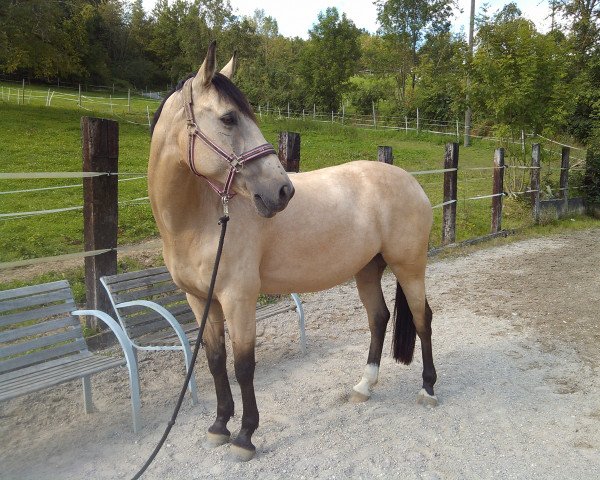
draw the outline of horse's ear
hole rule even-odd
[[[227,77],[227,78],[232,79],[235,73],[237,66],[237,51],[234,51],[233,55],[231,59],[228,63],[220,72],[222,74]]]
[[[193,81],[193,87],[196,89],[204,88],[210,85],[215,74],[216,70],[216,41],[212,41],[208,49],[207,55],[202,64],[198,72]]]

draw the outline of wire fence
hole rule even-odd
[[[81,84],[77,93],[70,93],[60,90],[49,87],[45,92],[22,81],[20,88],[0,85],[0,97],[2,101],[20,104],[54,106],[72,105],[87,111],[101,111],[127,123],[144,126],[150,126],[153,113],[166,94],[168,90],[151,92],[137,91],[119,92],[115,95],[88,95],[82,91]],[[420,132],[453,137],[459,143],[465,134],[465,123],[459,119],[445,120],[426,118],[419,114],[419,109],[411,116],[386,115],[380,112],[374,107],[371,114],[360,114],[346,111],[345,107],[340,111],[325,112],[313,105],[312,109],[292,109],[289,104],[284,108],[267,105],[256,104],[252,105],[260,118],[264,116],[280,119],[310,120],[322,123],[336,123],[361,128],[391,130],[402,132]],[[502,138],[491,135],[495,126],[488,124],[471,124],[470,137],[487,141],[518,145],[525,151],[526,139],[535,139],[584,152],[584,148],[557,141],[536,133],[527,133],[522,130],[520,139],[512,139]],[[96,86],[98,91],[105,93],[112,89],[108,86]],[[584,162],[583,158],[572,157],[576,160]]]
[[[25,180],[34,179],[56,179],[91,178],[103,176],[124,176],[117,182],[128,182],[147,178],[146,174],[129,172],[120,173],[108,172],[2,172],[0,176],[0,180],[15,179]],[[0,270],[64,260],[82,258],[105,253],[114,250],[122,252],[128,247],[121,247],[114,249],[103,249],[91,251],[78,252],[38,258],[26,259],[0,263]],[[502,192],[489,194],[485,193],[469,195],[469,189],[465,188],[463,197],[443,201],[432,206],[433,211],[460,202],[488,200],[498,197],[515,197],[521,195],[528,195],[540,191],[525,187],[522,191]],[[0,213],[0,221],[7,221],[13,219],[20,219],[37,216],[58,214],[71,211],[83,211],[84,205],[76,205],[62,208]],[[451,172],[459,172],[464,176],[473,174],[498,170],[498,167],[464,167],[459,168],[450,168],[410,171],[409,173],[416,177],[447,174]],[[81,183],[76,184],[7,191],[0,191],[0,195],[16,195],[26,192],[38,192],[68,188],[82,187]],[[119,205],[149,204],[149,196],[144,196],[117,201]],[[536,170],[541,167],[516,165],[505,165],[502,169]],[[436,186],[439,195],[443,182],[439,181],[421,183],[423,187]],[[476,177],[474,178],[462,178],[461,183],[489,179],[489,177]],[[577,190],[576,186],[568,189]]]
[[[45,91],[34,88],[18,88],[0,85],[0,100],[7,103],[13,103],[19,105],[27,105],[65,108],[78,108],[82,110],[98,112],[115,117],[124,122],[147,127],[150,126],[153,113],[157,108],[162,98],[159,94],[157,98],[140,95],[130,91],[116,95],[101,96],[96,94],[89,95],[81,91],[74,93],[56,90],[49,88]]]

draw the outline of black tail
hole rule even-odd
[[[399,283],[397,282],[396,298],[394,308],[394,323],[392,345],[393,358],[398,362],[408,365],[412,362],[415,347],[416,335],[416,329],[414,325],[412,312],[411,312],[404,293]]]

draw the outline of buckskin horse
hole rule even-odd
[[[236,66],[236,54],[220,72],[216,72],[216,46],[213,41],[198,72],[181,82],[165,99],[154,116],[148,175],[149,193],[153,211],[163,242],[164,260],[177,285],[183,289],[198,321],[204,310],[220,232],[217,223],[225,203],[231,219],[203,337],[209,369],[213,377],[217,396],[217,416],[206,437],[212,447],[231,441],[231,454],[239,460],[250,460],[256,452],[251,438],[260,423],[254,388],[256,324],[255,305],[259,294],[305,292],[327,289],[354,277],[361,300],[366,310],[371,334],[370,347],[362,379],[352,390],[350,401],[367,401],[377,380],[385,333],[390,314],[382,294],[381,277],[387,265],[397,278],[392,349],[395,360],[408,365],[412,360],[417,333],[420,337],[423,361],[423,385],[417,401],[431,405],[438,404],[433,389],[436,377],[432,354],[431,333],[432,313],[426,300],[424,279],[432,217],[431,204],[416,179],[400,168],[378,162],[360,161],[287,176],[272,146],[265,142],[249,102],[231,80]],[[240,432],[231,440],[227,424],[235,409],[226,368],[225,318],[234,356],[234,371],[242,392],[243,412]]]

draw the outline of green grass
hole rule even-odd
[[[0,100],[0,172],[48,171],[82,171],[80,121],[81,115],[100,116],[119,120],[120,137],[119,172],[146,173],[150,139],[147,125],[139,125],[147,121],[146,108],[152,113],[159,103],[140,97],[132,97],[130,114],[124,101],[114,101],[114,107],[103,104],[105,94],[87,94],[83,101],[83,109],[78,108],[76,102],[54,97],[51,107],[44,107],[47,89],[26,89],[25,105],[17,105],[15,94],[6,102],[8,86],[4,85],[5,102]],[[359,159],[376,160],[378,144],[392,146],[396,164],[410,171],[443,168],[444,144],[454,138],[431,134],[361,129],[328,123],[280,119],[264,115],[261,127],[268,141],[276,145],[278,132],[288,130],[301,133],[301,170],[306,171]],[[13,219],[0,219],[0,262],[83,251],[83,220],[81,210],[56,214]],[[472,148],[461,148],[458,186],[459,200],[457,207],[457,241],[486,234],[490,229],[491,199],[467,201],[468,197],[491,194],[491,170],[465,170],[470,167],[491,167],[495,143],[474,140]],[[82,187],[78,186],[56,190],[0,195],[0,213],[63,208],[82,204]],[[123,245],[156,236],[157,231],[148,203],[119,205],[119,244]],[[531,223],[527,200],[518,197],[505,199],[503,228],[521,228]],[[77,179],[38,179],[34,180],[0,180],[0,192],[6,191],[81,184]],[[544,146],[542,177],[547,185],[557,186],[559,171],[546,168],[556,168],[561,162],[556,148],[549,144]],[[442,202],[442,173],[417,177],[434,206]],[[119,182],[119,201],[147,196],[146,179]],[[439,245],[441,238],[441,209],[436,209],[431,245]],[[528,162],[527,153],[522,159],[518,151],[511,156],[507,153],[507,162]],[[506,183],[512,186],[514,170]],[[28,93],[33,95],[28,103]],[[126,94],[114,94],[122,98]]]

